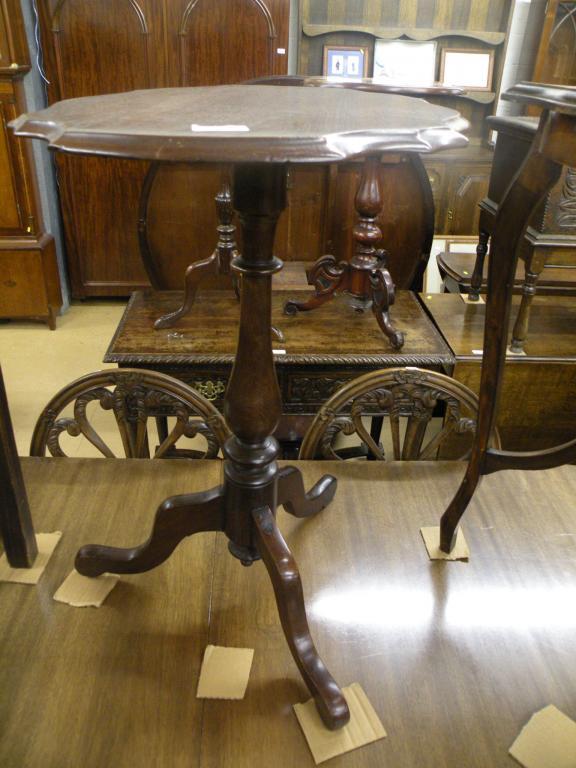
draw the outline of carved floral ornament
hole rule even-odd
[[[566,173],[556,217],[558,226],[562,228],[572,228],[576,227],[576,169],[568,167]]]

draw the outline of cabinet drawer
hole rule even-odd
[[[47,319],[53,328],[54,317],[62,305],[61,293],[53,239],[45,234],[40,240],[30,244],[19,244],[13,248],[0,247],[0,318],[40,318]]]
[[[37,252],[0,251],[0,316],[7,317],[17,317],[47,314],[48,300],[43,271],[42,256]]]

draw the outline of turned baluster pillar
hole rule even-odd
[[[380,260],[380,254],[376,247],[382,238],[382,233],[375,220],[381,211],[383,203],[379,176],[380,172],[380,155],[372,155],[365,158],[360,183],[355,198],[355,208],[358,215],[358,220],[353,229],[354,245],[354,254],[350,264],[350,271],[348,285],[348,293],[353,294],[351,303],[358,308],[365,308],[370,299],[368,274]]]
[[[252,509],[268,506],[274,513],[276,508],[277,442],[272,436],[281,415],[281,397],[274,365],[271,338],[271,276],[282,267],[282,262],[272,255],[277,221],[286,204],[286,170],[284,165],[266,164],[257,165],[243,164],[235,166],[233,180],[233,201],[243,233],[243,253],[232,260],[232,269],[242,276],[240,323],[236,358],[224,400],[224,414],[234,435],[225,446],[226,532],[230,540],[230,551],[247,565],[257,558],[253,537]]]
[[[234,210],[232,202],[231,187],[231,177],[230,170],[227,166],[222,172],[222,177],[221,186],[215,197],[215,203],[218,223],[217,227],[218,239],[216,247],[219,257],[219,266],[221,274],[230,274],[230,269],[231,261],[237,254],[235,235],[236,228],[233,223],[234,215]]]

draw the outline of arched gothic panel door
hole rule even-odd
[[[50,20],[58,77],[59,99],[68,98],[148,88],[152,86],[150,71],[150,49],[151,34],[147,0],[59,0],[53,6]]]
[[[234,83],[273,73],[275,42],[277,38],[277,30],[267,0],[190,0],[181,17],[179,33],[181,86],[189,86]]]

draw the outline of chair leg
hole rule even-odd
[[[482,282],[485,258],[487,254],[488,250],[489,233],[481,229],[479,233],[479,240],[476,249],[476,258],[470,285],[470,289],[468,297],[470,301],[478,301],[479,299]]]
[[[214,251],[210,257],[204,260],[196,262],[188,267],[185,274],[185,292],[183,304],[180,308],[161,317],[155,321],[154,326],[157,330],[173,326],[184,316],[189,313],[193,305],[199,284],[203,277],[210,274],[218,274],[220,266],[219,251]]]
[[[131,548],[118,548],[99,545],[87,545],[81,548],[76,556],[75,565],[77,571],[86,576],[95,577],[107,572],[120,574],[145,572],[154,568],[164,562],[184,538],[199,532],[224,530],[223,507],[223,488],[219,486],[208,491],[169,497],[158,507],[150,537],[144,544]]]
[[[304,518],[313,516],[328,506],[334,497],[337,486],[337,479],[330,475],[325,475],[316,483],[308,493],[305,492],[301,471],[294,467],[289,466],[281,469],[278,474],[278,504],[283,506],[288,513],[298,518]]]
[[[349,720],[350,715],[347,703],[339,687],[330,674],[318,654],[311,637],[306,615],[301,580],[295,561],[277,526],[275,519],[269,507],[263,507],[252,512],[255,525],[255,538],[257,547],[265,564],[272,582],[283,630],[294,659],[311,694],[315,700],[318,711],[326,727],[333,730],[343,727]]]
[[[524,282],[522,288],[522,296],[519,311],[513,328],[512,337],[510,348],[512,352],[522,352],[528,331],[532,301],[536,293],[536,283],[545,265],[545,260],[541,258],[537,258],[533,251],[526,261]]]

